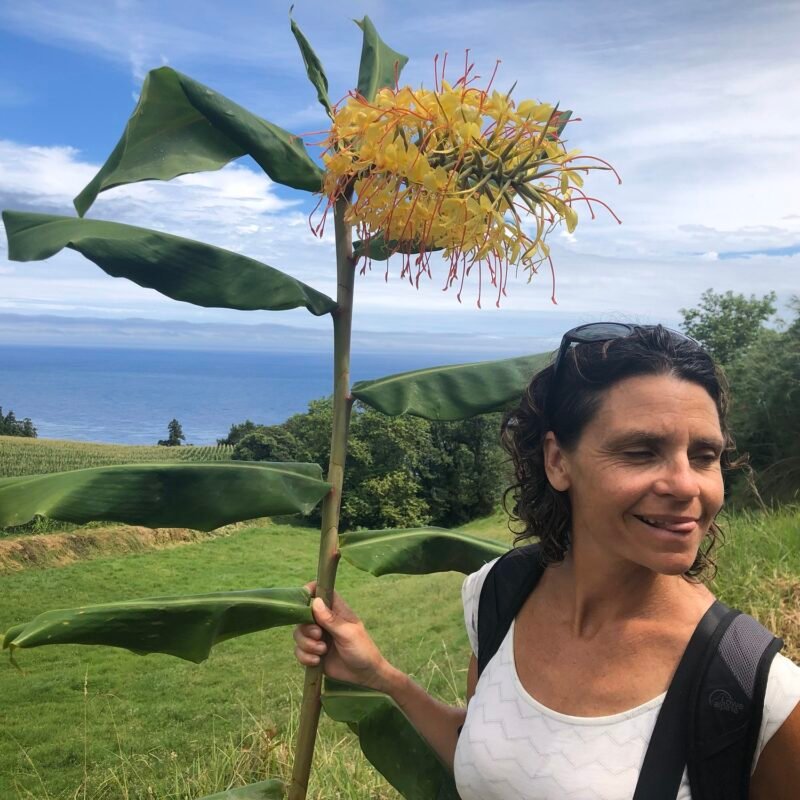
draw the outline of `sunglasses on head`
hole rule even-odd
[[[597,322],[580,325],[566,332],[563,337],[553,367],[553,378],[557,374],[559,367],[568,351],[578,344],[604,342],[626,337],[638,330],[648,330],[657,327],[652,325],[637,325],[613,322]],[[690,342],[696,346],[701,348],[700,344],[692,338],[672,329],[665,328],[673,337]]]

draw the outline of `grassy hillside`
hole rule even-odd
[[[0,694],[4,699],[0,732],[0,798],[189,800],[223,787],[258,780],[265,772],[286,776],[302,671],[293,663],[290,630],[280,629],[222,643],[204,664],[197,666],[159,655],[141,658],[121,650],[69,646],[18,652],[25,675],[0,664]],[[300,585],[311,576],[316,558],[317,532],[300,527],[276,526],[245,529],[233,536],[203,541],[177,549],[92,560],[59,568],[28,570],[2,578],[0,627],[4,628],[48,608],[144,596],[278,585]],[[457,702],[463,695],[469,650],[461,619],[460,574],[374,578],[343,563],[337,586],[362,616],[387,656],[448,702]],[[736,516],[727,522],[728,540],[719,557],[719,575],[714,588],[721,599],[755,615],[786,639],[788,654],[800,659],[800,508],[773,514]],[[397,796],[368,768],[347,730],[325,719],[311,798],[387,799]],[[509,539],[500,516],[466,526],[473,534]]]
[[[229,461],[233,448],[229,446],[175,447],[107,444],[46,439],[0,436],[0,478],[65,471],[83,468],[135,463],[154,463],[174,461]]]

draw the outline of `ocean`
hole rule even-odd
[[[0,346],[0,405],[5,413],[12,409],[18,418],[31,417],[40,437],[126,444],[152,444],[167,437],[167,425],[173,417],[180,421],[187,443],[198,445],[215,444],[217,439],[226,436],[231,425],[249,419],[257,423],[276,424],[307,408],[309,401],[332,394],[332,366],[330,353],[206,352],[183,350],[30,346]],[[440,364],[470,361],[464,354],[391,353],[354,354],[352,361],[353,381]]]

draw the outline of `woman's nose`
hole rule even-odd
[[[688,457],[684,456],[666,461],[663,470],[655,484],[654,489],[658,494],[667,494],[686,500],[700,495],[700,486],[698,477],[692,468]]]

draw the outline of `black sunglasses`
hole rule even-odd
[[[625,337],[630,335],[637,330],[643,329],[647,330],[657,327],[652,325],[636,325],[624,323],[608,322],[597,322],[580,325],[566,332],[563,337],[553,367],[553,377],[554,379],[566,353],[574,346],[581,344],[603,342]],[[677,331],[665,328],[671,335],[681,340],[687,341],[702,349],[701,345],[694,339]]]

